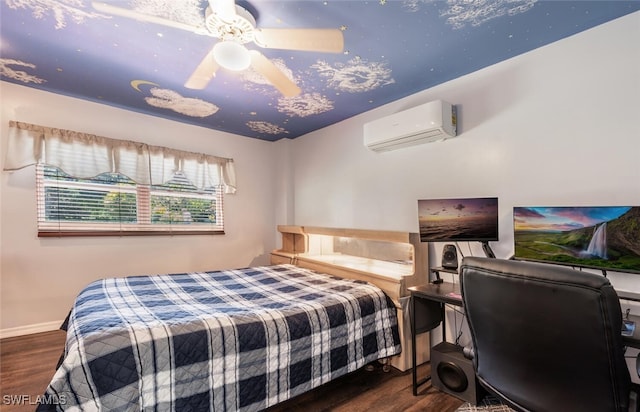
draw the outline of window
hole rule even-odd
[[[39,164],[37,168],[38,220],[38,236],[105,235],[165,234],[169,233],[180,234],[224,233],[222,201],[222,186],[197,190],[182,173],[176,173],[172,179],[162,185],[147,185],[137,184],[126,176],[116,173],[103,173],[91,179],[81,179],[70,176],[56,167]]]
[[[86,235],[185,234],[224,233],[223,220],[223,190],[221,185],[199,190],[180,172],[176,173],[171,180],[159,185],[148,185],[138,184],[124,175],[116,173],[104,173],[89,179],[75,178],[65,173],[57,167],[39,164],[37,168],[38,228],[39,236]]]
[[[236,193],[235,167],[233,159],[104,137],[60,129],[56,129],[25,123],[10,121],[6,156],[3,171],[17,170],[36,164],[37,187],[38,235],[43,236],[181,234],[224,234],[223,195]]]

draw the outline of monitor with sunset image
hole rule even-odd
[[[437,242],[474,241],[485,242],[498,240],[498,198],[494,197],[484,198],[431,199],[418,200],[419,229],[421,242]]]
[[[640,273],[640,206],[629,207],[605,206],[581,207],[513,207],[514,229],[515,259],[535,261],[622,272]]]

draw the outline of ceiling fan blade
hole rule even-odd
[[[212,12],[216,13],[218,17],[219,17],[226,22],[232,22],[236,15],[236,6],[234,0],[209,0],[209,4]]]
[[[197,28],[188,24],[181,23],[160,17],[139,13],[133,10],[119,7],[109,4],[101,2],[92,2],[92,5],[95,10],[108,14],[135,19],[144,22],[152,23],[189,31],[197,33]]]
[[[344,40],[342,31],[338,29],[284,29],[268,28],[255,30],[254,35],[255,43],[259,46],[265,48],[271,48],[293,50],[312,51],[338,53],[343,52]]]
[[[209,51],[205,56],[184,85],[186,88],[199,90],[204,89],[215,75],[219,67],[213,56],[212,51]]]
[[[286,97],[293,97],[298,95],[301,93],[301,89],[291,80],[276,66],[269,59],[259,52],[255,50],[250,50],[249,52],[251,56],[251,66],[258,72],[271,82],[273,86],[277,89]]]

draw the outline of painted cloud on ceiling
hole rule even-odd
[[[316,69],[321,76],[327,78],[327,82],[328,86],[337,90],[352,93],[361,93],[373,90],[385,85],[395,83],[391,75],[392,70],[387,67],[386,63],[376,62],[368,62],[359,58],[354,58],[345,63],[337,63],[333,66],[324,61],[319,61],[311,67]]]
[[[332,110],[334,107],[332,101],[318,93],[308,93],[300,96],[287,98],[281,98],[278,103],[278,110],[281,112],[293,117],[305,117],[322,113]]]
[[[16,66],[35,69],[36,65],[28,63],[18,60],[2,58],[0,60],[0,74],[9,78],[25,83],[33,83],[40,84],[46,82],[45,80],[21,70],[15,70],[10,66]]]
[[[182,114],[193,117],[206,117],[215,114],[219,109],[216,105],[196,98],[191,98],[185,97],[172,90],[158,88],[156,87],[150,89],[150,92],[154,97],[145,97],[145,101],[150,105],[161,108],[169,109]]]
[[[84,23],[86,19],[95,18],[108,18],[111,16],[106,16],[96,12],[91,8],[87,9],[85,0],[6,0],[7,6],[12,9],[30,9],[34,18],[41,19],[48,15],[53,16],[56,22],[55,29],[61,29],[66,27],[68,19],[78,24]]]

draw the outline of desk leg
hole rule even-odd
[[[418,387],[431,380],[431,376],[430,375],[418,381],[417,370],[417,349],[416,338],[417,332],[416,317],[416,310],[417,306],[416,303],[419,298],[411,295],[410,321],[411,331],[412,359],[412,385],[413,395],[416,396],[418,395]],[[426,330],[421,330],[421,332],[426,332]]]
[[[441,305],[442,311],[442,321],[441,325],[442,329],[442,342],[447,342],[446,335],[446,306],[443,302]]]
[[[416,317],[415,313],[416,309],[416,298],[412,296],[411,299],[411,309],[410,314],[411,332],[412,354],[412,385],[413,395],[417,397],[417,386],[418,388],[417,379],[417,371],[416,336],[416,325],[415,323]]]

